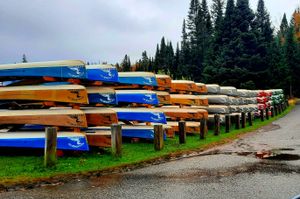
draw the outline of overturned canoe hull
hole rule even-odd
[[[10,132],[8,133],[0,133],[0,147],[25,148],[38,148],[43,149],[45,146],[45,132]],[[88,151],[89,149],[86,137],[84,134],[80,133],[63,132],[59,132],[57,135],[57,149],[61,150],[84,151]]]
[[[157,86],[157,83],[155,75],[153,73],[143,72],[120,72],[119,75],[119,80],[118,82],[122,84],[129,84],[138,85],[153,86]]]
[[[65,103],[84,104],[88,104],[88,98],[86,89],[82,86],[76,85],[58,85],[56,86],[26,86],[4,87],[0,87],[0,100],[29,101],[42,101],[61,102]]]
[[[1,125],[5,125],[10,124],[10,125],[17,124],[32,124],[50,126],[73,127],[87,127],[87,123],[85,115],[82,111],[78,110],[69,110],[65,109],[67,110],[19,110],[15,111],[15,110],[0,111],[0,123]]]
[[[89,87],[87,88],[89,103],[92,104],[102,104],[117,105],[118,103],[116,94],[114,89],[109,88],[93,87]]]
[[[152,91],[132,90],[118,90],[116,91],[117,101],[120,103],[134,103],[141,104],[158,105],[159,103],[158,98],[156,93]]]
[[[88,126],[105,126],[118,123],[118,119],[117,114],[116,112],[109,109],[104,108],[102,109],[92,108],[94,109],[89,109],[83,110],[86,116]]]
[[[152,126],[140,125],[138,126],[122,126],[122,137],[125,138],[136,138],[153,140],[154,138],[154,127]],[[94,143],[93,145],[97,145],[96,143],[98,142],[98,144],[103,142],[103,135],[107,135],[108,137],[110,131],[110,127],[97,127],[93,128],[90,128],[87,130],[86,131],[91,140],[93,139],[90,137],[94,136],[94,141],[98,136],[98,141],[96,141],[89,142],[89,144]],[[165,134],[164,137],[166,138]]]
[[[156,110],[154,109],[150,109],[134,108],[130,109],[126,108],[112,108],[117,114],[119,120],[124,121],[129,121],[148,122],[159,123],[166,124],[166,118],[164,113]]]
[[[68,78],[77,79],[87,79],[87,74],[84,62],[75,60],[59,61],[42,62],[24,63],[18,64],[0,65],[0,79],[12,79],[17,78],[34,77],[38,78],[39,77],[48,77],[59,78],[70,79]]]
[[[110,82],[118,82],[119,78],[118,77],[118,72],[116,68],[110,65],[88,65],[86,66],[87,70],[87,78],[89,81],[93,81]]]

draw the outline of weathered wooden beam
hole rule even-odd
[[[273,118],[275,115],[274,111],[274,107],[271,107],[271,117]]]
[[[241,126],[240,121],[240,115],[239,114],[235,116],[235,129],[238,129],[236,130],[240,129],[240,124]]]
[[[200,139],[205,139],[205,137],[207,133],[207,119],[203,118],[200,120]]]
[[[246,128],[246,113],[244,112],[242,112],[241,121],[242,119],[242,128]]]
[[[47,127],[45,131],[45,142],[44,159],[44,165],[47,167],[52,167],[56,165],[57,159],[57,128],[53,127]]]
[[[260,110],[260,116],[262,123],[264,120],[264,110],[262,110],[264,109]]]
[[[185,144],[186,142],[186,122],[184,121],[179,121],[179,143],[181,144]]]
[[[230,132],[231,124],[230,115],[228,114],[226,115],[225,116],[225,132],[228,133]]]
[[[159,151],[163,149],[164,145],[164,138],[163,140],[164,136],[163,127],[162,125],[155,125],[154,128],[154,149],[157,151]]]
[[[269,108],[266,108],[266,119],[269,120]]]
[[[253,117],[251,112],[248,112],[248,120],[249,126],[253,126]]]
[[[215,114],[214,117],[214,135],[217,136],[220,134],[220,115],[219,114]]]
[[[122,126],[118,124],[112,124],[111,127],[111,141],[112,155],[115,157],[121,157],[122,155]]]

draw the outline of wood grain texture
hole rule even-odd
[[[88,98],[86,89],[82,86],[74,85],[60,85],[58,86],[25,86],[3,87],[0,88],[0,100],[18,100],[41,101],[62,102],[69,103],[84,104],[88,104]]]

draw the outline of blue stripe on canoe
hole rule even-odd
[[[157,95],[155,93],[151,94],[135,93],[117,93],[117,101],[119,102],[136,103],[145,104],[154,105],[158,105],[159,103],[159,101]]]
[[[151,140],[155,139],[154,138],[154,129],[122,129],[122,137],[133,138],[152,139]],[[164,140],[166,140],[166,138],[167,138],[165,134],[164,135]]]
[[[0,147],[6,147],[25,148],[44,148],[45,144],[45,138],[18,138],[16,139],[9,138],[5,139],[0,139]],[[89,151],[89,147],[87,141],[85,137],[58,137],[57,140],[57,149],[62,150],[85,151]]]
[[[157,82],[155,77],[119,77],[119,83],[126,84],[133,84],[140,85],[153,86],[157,86]]]
[[[106,68],[104,69],[99,68],[95,69],[87,69],[88,80],[94,81],[111,82],[118,82],[119,78],[118,77],[118,72],[116,68]]]
[[[128,111],[130,112],[117,112],[117,115],[119,120],[128,121],[133,121],[148,122],[159,123],[166,124],[167,123],[166,118],[164,113],[160,112],[132,112]]]
[[[0,67],[0,77],[41,77],[48,76],[46,77],[65,78],[66,78],[87,79],[87,74],[85,66],[82,65],[78,66],[74,66],[72,67],[68,66],[50,67],[46,67],[26,68],[4,69],[2,71]]]
[[[95,104],[99,103],[104,104],[108,104],[117,105],[118,103],[117,104],[117,99],[115,94],[104,94],[98,93],[94,93],[92,94],[88,94],[89,103],[91,104]]]

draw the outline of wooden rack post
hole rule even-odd
[[[220,134],[220,115],[219,114],[215,114],[214,117],[214,135],[217,136]]]
[[[121,157],[122,155],[122,126],[118,124],[112,124],[111,127],[111,139],[112,155],[115,157]]]
[[[246,128],[246,113],[244,112],[242,112],[242,120],[241,118],[242,122],[242,128]]]
[[[159,151],[163,149],[164,145],[164,137],[163,126],[161,125],[155,125],[154,128],[154,149],[157,151]]]
[[[179,121],[179,143],[181,144],[185,144],[186,142],[186,122],[184,121]]]
[[[249,126],[253,126],[253,120],[252,113],[250,112],[248,112],[248,120]]]
[[[225,117],[225,132],[228,133],[230,132],[231,125],[230,116],[228,113]]]
[[[203,117],[200,121],[200,139],[205,139],[205,137],[207,133],[207,120],[204,118]]]
[[[47,127],[45,133],[45,143],[44,160],[44,165],[47,167],[51,167],[56,165],[57,159],[57,128],[53,127]]]

